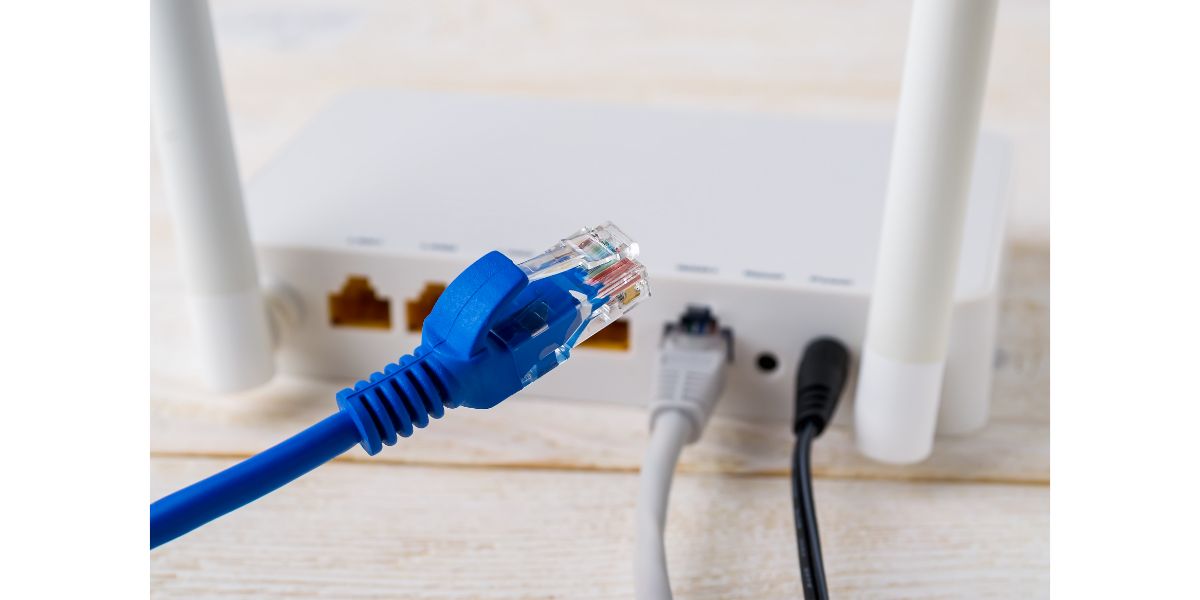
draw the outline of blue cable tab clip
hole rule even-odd
[[[360,435],[362,448],[372,455],[428,424],[430,418],[440,418],[447,407],[491,408],[567,360],[573,347],[629,310],[649,294],[645,268],[637,259],[638,246],[611,223],[592,229],[584,229],[537,256],[518,265],[499,252],[492,251],[469,266],[446,288],[422,326],[422,344],[411,353],[337,395],[338,407],[352,417]]]
[[[443,415],[446,407],[491,408],[567,360],[573,347],[612,322],[649,295],[645,269],[637,259],[638,247],[611,223],[581,231],[532,259],[516,264],[499,252],[490,252],[465,269],[442,294],[424,323],[421,346],[336,396],[340,411],[264,452],[150,504],[150,548],[157,547],[265,495],[358,445],[372,455]]]

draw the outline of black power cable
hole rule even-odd
[[[813,440],[820,435],[832,419],[848,373],[849,353],[843,344],[833,338],[821,338],[810,343],[805,350],[797,375],[793,428],[796,438],[792,459],[792,490],[795,525],[803,591],[805,600],[827,600],[829,596],[824,570],[812,483],[811,464],[811,449]]]
[[[797,438],[792,457],[792,490],[796,535],[804,597],[809,600],[816,599],[825,600],[828,596],[825,580],[815,510],[810,469],[810,453],[812,440],[816,437],[816,427],[810,423],[806,425]]]

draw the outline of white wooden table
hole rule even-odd
[[[243,173],[251,173],[329,98],[347,88],[374,86],[528,94],[644,103],[887,118],[894,104],[908,7],[905,2],[632,2],[539,3],[222,0],[214,6]],[[266,498],[151,553],[151,583],[155,597],[630,598],[635,483],[646,434],[645,412],[616,405],[565,405],[522,395],[488,412],[459,410],[373,459],[356,450]],[[827,568],[835,597],[1045,597],[1049,586],[1049,272],[1045,213],[1047,9],[1043,2],[1013,0],[1002,5],[986,122],[1013,140],[1018,159],[992,422],[976,436],[940,439],[933,458],[915,467],[885,467],[858,457],[846,429],[834,426],[815,447],[816,486]],[[791,438],[788,428],[716,418],[700,443],[685,450],[671,501],[667,538],[672,579],[679,598],[791,598],[799,592],[787,472]],[[170,231],[156,177],[152,216],[152,308],[151,497],[158,497],[280,440],[333,411],[333,393],[347,383],[280,378],[259,391],[235,397],[209,397],[196,383]]]

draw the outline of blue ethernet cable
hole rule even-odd
[[[645,268],[637,259],[638,246],[610,222],[596,227],[584,229],[535,257],[518,265],[497,251],[490,252],[469,266],[446,288],[422,326],[422,343],[411,353],[336,395],[337,412],[289,439],[234,466],[150,504],[151,550],[265,495],[360,444],[369,456],[443,415],[446,407],[492,408],[568,359],[572,348],[624,314],[650,294]]]

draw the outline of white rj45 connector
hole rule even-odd
[[[668,497],[675,467],[683,446],[698,440],[723,390],[727,365],[732,354],[732,335],[729,329],[720,329],[708,309],[690,306],[680,321],[667,326],[661,350],[656,395],[651,405],[650,419],[651,435],[640,476],[636,511],[635,592],[639,600],[662,600],[671,598],[663,538]]]

